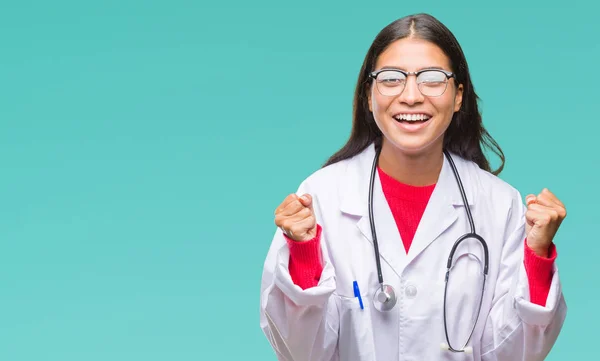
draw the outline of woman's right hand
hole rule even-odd
[[[305,194],[300,198],[295,194],[289,194],[284,200],[275,210],[275,223],[291,240],[302,242],[311,240],[316,236],[317,232],[316,219],[313,208],[312,202],[312,198],[310,194]]]

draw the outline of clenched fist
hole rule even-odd
[[[546,188],[536,196],[531,194],[526,197],[527,210],[526,215],[527,224],[526,226],[527,244],[535,253],[543,257],[547,257],[549,248],[558,229],[561,223],[566,216],[566,209],[562,202],[553,194]]]
[[[304,194],[301,198],[294,194],[289,194],[275,211],[275,223],[290,239],[297,241],[308,241],[315,237],[317,232],[316,219],[313,208],[312,201],[312,197],[308,194]]]

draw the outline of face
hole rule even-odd
[[[427,96],[422,94],[417,84],[417,78],[413,75],[408,75],[404,88],[399,95],[384,95],[379,91],[374,79],[368,91],[368,98],[369,108],[372,113],[377,124],[384,136],[384,147],[392,145],[394,149],[407,154],[417,154],[435,151],[442,151],[444,133],[450,124],[453,114],[459,110],[462,100],[463,88],[462,84],[457,87],[454,78],[449,78],[444,94],[437,96]],[[412,38],[404,38],[393,43],[379,56],[376,63],[375,70],[386,68],[394,68],[412,72],[427,68],[437,68],[452,72],[448,58],[437,45],[424,40]]]

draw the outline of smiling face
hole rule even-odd
[[[384,146],[392,145],[395,151],[413,155],[417,154],[443,151],[443,136],[451,121],[454,113],[460,109],[462,101],[463,88],[462,84],[457,87],[454,78],[450,78],[443,94],[436,96],[425,96],[419,89],[415,75],[408,75],[403,91],[398,95],[385,95],[380,91],[386,84],[375,85],[376,80],[372,80],[368,93],[368,100],[369,108],[379,128],[384,136]],[[378,58],[375,66],[375,70],[386,68],[403,70],[409,72],[435,68],[451,72],[449,59],[439,47],[432,43],[421,39],[408,37],[393,42]],[[426,89],[422,87],[426,94]]]

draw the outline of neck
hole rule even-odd
[[[414,186],[424,186],[431,185],[437,182],[443,163],[443,151],[442,144],[427,151],[416,154],[408,154],[400,150],[385,140],[384,139],[379,160],[379,167],[387,174],[402,183]]]

